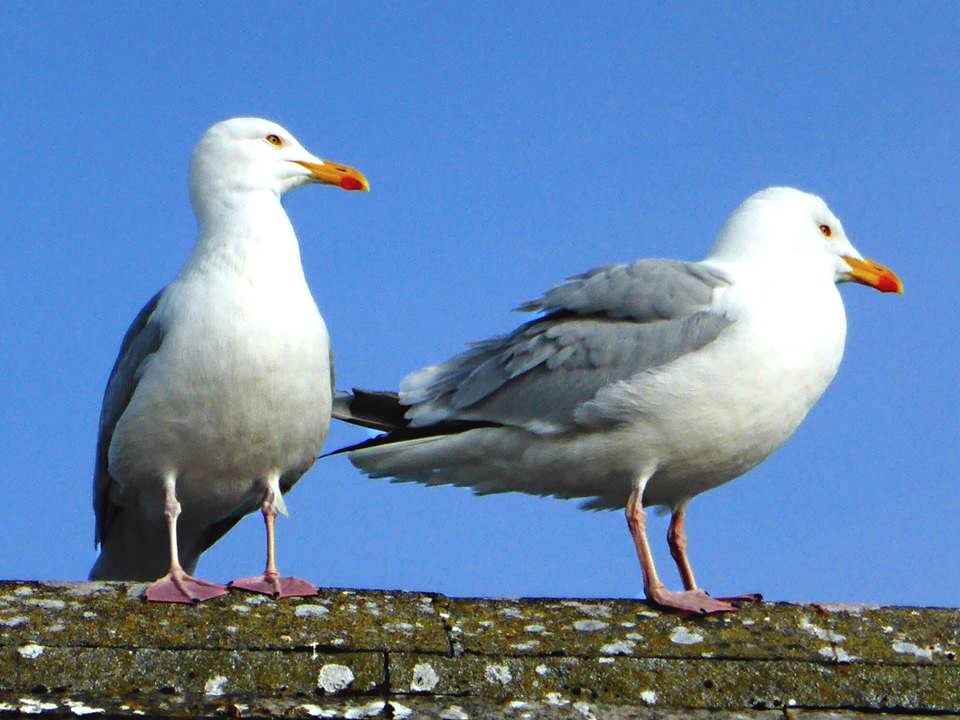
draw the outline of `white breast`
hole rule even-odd
[[[246,498],[262,495],[262,483],[267,473],[309,468],[316,456],[327,431],[332,400],[327,329],[301,276],[285,283],[259,282],[251,283],[230,272],[208,272],[183,274],[170,288],[157,310],[170,330],[159,350],[147,364],[133,399],[118,424],[110,450],[110,474],[121,484],[152,484],[167,471],[176,471],[178,497],[185,506],[203,505],[227,514]]]
[[[739,476],[773,453],[794,431],[834,377],[842,357],[846,328],[845,312],[838,291],[831,282],[799,294],[793,288],[743,282],[722,291],[715,304],[734,320],[715,342],[660,369],[637,377],[629,391],[639,410],[632,432],[645,460],[659,468],[646,487],[645,503],[670,505]]]

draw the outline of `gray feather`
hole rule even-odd
[[[110,487],[113,481],[108,470],[108,452],[116,425],[129,403],[137,386],[144,363],[161,345],[166,330],[152,317],[164,289],[151,298],[138,314],[126,333],[106,387],[101,409],[94,481],[94,507],[96,515],[95,543],[102,545],[105,541],[110,527],[113,511],[109,502]]]
[[[729,283],[722,275],[699,264],[645,259],[629,265],[618,265],[595,269],[547,292],[540,300],[527,303],[520,309],[550,313],[522,326],[509,335],[476,343],[466,352],[442,364],[423,369],[408,376],[401,385],[401,401],[411,409],[406,413],[415,427],[455,419],[480,420],[519,426],[538,431],[560,431],[573,426],[577,407],[593,398],[603,387],[666,364],[713,341],[729,323],[729,319],[708,310],[714,289]]]
[[[554,312],[566,310],[582,314],[602,313],[609,317],[630,319],[642,322],[679,317],[707,304],[715,288],[730,284],[730,280],[716,270],[700,264],[671,260],[648,260],[630,263],[602,266],[573,277],[567,282],[548,291],[542,298],[524,303],[519,310]]]

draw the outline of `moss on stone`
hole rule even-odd
[[[736,614],[702,618],[665,614],[636,601],[532,599],[519,600],[453,599],[433,594],[329,589],[312,598],[279,601],[239,592],[196,606],[147,605],[142,600],[143,585],[123,583],[46,583],[4,582],[0,584],[0,716],[97,714],[106,717],[345,717],[485,718],[490,717],[601,718],[744,717],[841,718],[888,712],[919,717],[960,712],[960,611],[945,609],[845,607],[752,603]]]

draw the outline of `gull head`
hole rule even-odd
[[[252,191],[270,191],[279,196],[292,189],[311,183],[317,183],[337,186],[346,190],[369,190],[369,183],[361,172],[343,164],[321,159],[308,152],[290,132],[276,123],[261,118],[233,118],[215,124],[204,133],[193,152],[190,167],[190,187],[191,199],[196,209],[211,195]]]
[[[793,278],[802,283],[820,280],[834,283],[851,281],[870,286],[882,292],[903,293],[902,283],[893,271],[880,264],[864,258],[849,240],[841,222],[820,197],[789,187],[770,187],[752,195],[730,216],[720,233],[708,259],[735,271],[739,269],[763,272],[780,281],[790,283]]]

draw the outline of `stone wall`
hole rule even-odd
[[[437,594],[328,589],[315,598],[279,601],[240,592],[197,606],[146,605],[141,584],[0,582],[0,716],[198,717],[489,718],[844,718],[885,713],[927,717],[960,714],[960,619],[959,610],[753,603],[734,615],[694,617],[665,614],[635,601],[534,599],[506,600],[448,598]]]

